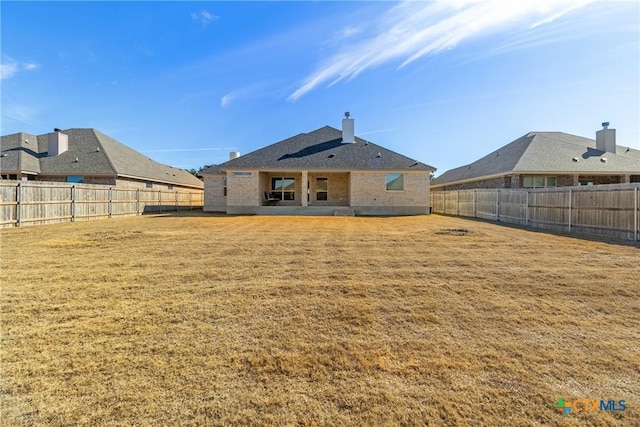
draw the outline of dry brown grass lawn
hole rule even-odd
[[[576,239],[442,216],[391,218],[222,217],[204,215],[138,217],[5,230],[0,232],[2,248],[1,337],[1,420],[3,425],[466,425],[640,425],[640,248],[634,246]],[[552,407],[558,398],[626,400],[627,411],[571,413],[564,418]]]

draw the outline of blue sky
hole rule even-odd
[[[638,1],[544,0],[449,0],[398,2],[324,1],[304,2],[1,2],[1,134],[21,132],[41,134],[56,128],[95,128],[160,162],[187,169],[227,161],[229,151],[248,152],[289,137],[327,125],[339,128],[345,111],[351,111],[358,136],[439,168],[437,174],[470,162],[531,131],[561,131],[592,138],[605,120],[617,129],[618,145],[640,148],[640,13]]]

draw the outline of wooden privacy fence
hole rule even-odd
[[[485,189],[442,191],[432,191],[430,195],[432,212],[437,213],[485,219],[531,227],[573,233],[597,235],[636,241],[640,241],[640,183],[629,184],[533,189]]]
[[[0,227],[31,225],[110,218],[118,216],[139,215],[144,213],[199,209],[203,206],[203,191],[198,192],[119,188],[110,186],[48,182],[0,181]]]

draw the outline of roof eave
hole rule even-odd
[[[176,181],[168,180],[163,180],[155,178],[144,177],[124,174],[117,174],[116,178],[123,178],[140,180],[145,181],[150,181],[165,184],[170,184],[175,185],[184,186],[201,189],[205,187],[203,182],[201,186],[195,184],[185,183]]]

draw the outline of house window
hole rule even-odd
[[[283,177],[281,178],[271,178],[271,190],[274,198],[281,200],[295,200],[295,178],[291,178]]]
[[[386,191],[403,191],[404,187],[404,174],[398,173],[390,173],[386,175]]]
[[[226,197],[227,197],[227,179],[226,175],[223,179],[223,196]]]
[[[148,188],[153,188],[153,183],[151,181],[147,181],[145,185],[147,189]]]
[[[169,190],[173,190],[174,186],[173,184],[169,184],[167,185],[168,189]]]
[[[528,188],[536,188],[553,187],[557,187],[557,177],[553,176],[540,176],[535,175],[531,176],[523,176],[523,187]]]
[[[67,180],[65,181],[72,183],[79,183],[83,182],[84,178],[83,176],[67,176]]]
[[[317,178],[316,181],[316,200],[319,201],[327,201],[328,199],[328,178]]]
[[[233,176],[236,177],[250,177],[252,176],[252,172],[233,172]]]

